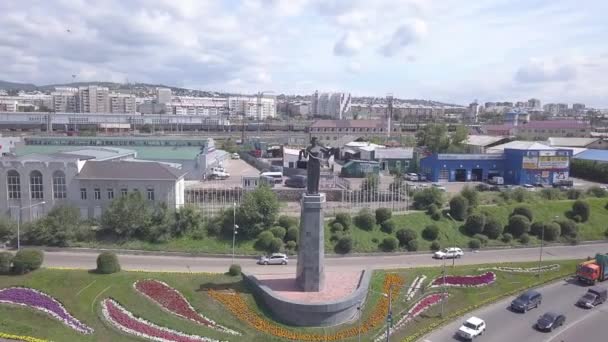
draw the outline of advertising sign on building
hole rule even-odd
[[[538,168],[543,169],[563,169],[569,167],[569,158],[566,156],[540,156],[538,160]]]
[[[537,169],[538,167],[538,157],[532,157],[524,156],[522,161],[522,165],[523,169]]]
[[[553,175],[553,183],[558,183],[562,181],[568,180],[569,176],[569,172],[567,171],[563,171],[565,172],[554,172]]]

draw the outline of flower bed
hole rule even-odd
[[[260,332],[286,339],[301,341],[338,341],[357,336],[360,332],[364,334],[380,326],[385,320],[388,307],[388,299],[383,296],[379,298],[378,302],[369,318],[361,324],[360,329],[358,326],[345,329],[329,335],[295,332],[268,321],[252,310],[243,298],[238,293],[226,291],[209,290],[209,295],[221,303],[239,319],[245,322]],[[387,293],[391,290],[393,298],[397,298],[401,287],[402,287],[405,279],[395,274],[386,274],[383,284],[382,292]]]
[[[425,296],[414,305],[397,323],[393,325],[392,330],[394,332],[400,329],[407,323],[434,305],[435,305],[441,301],[443,296],[439,293],[434,293]],[[386,339],[386,332],[376,338],[375,341],[378,342]]]
[[[426,275],[422,275],[424,276],[419,276],[415,278],[411,285],[408,289],[406,296],[405,301],[408,301],[412,299],[416,293],[422,286],[422,285],[426,279]]]
[[[240,333],[222,326],[210,319],[198,313],[192,306],[183,296],[180,292],[163,282],[156,280],[148,279],[137,281],[134,285],[136,291],[153,301],[167,311],[178,316],[198,323],[205,326],[213,328],[220,331],[235,335],[240,335]]]
[[[28,336],[15,335],[11,334],[3,333],[0,332],[0,339],[5,339],[18,341],[31,342],[49,342],[46,340],[40,339]]]
[[[507,272],[516,273],[536,273],[539,271],[539,267],[522,268],[518,267],[496,266],[495,267],[479,268],[478,271],[485,271],[490,270]],[[552,264],[550,265],[545,265],[540,267],[540,272],[556,271],[560,269],[560,264]]]
[[[112,299],[108,298],[102,301],[102,312],[104,317],[109,323],[122,332],[133,335],[138,337],[155,341],[168,342],[219,342],[216,340],[194,335],[190,335],[167,328],[156,325],[141,318],[136,317],[124,308],[118,303]]]
[[[481,275],[469,276],[471,275],[463,276],[445,276],[445,286],[458,287],[477,287],[486,286],[492,283],[496,280],[496,275],[492,272],[488,272]],[[444,277],[440,276],[433,281],[431,287],[436,287],[444,285]]]
[[[69,327],[83,334],[91,334],[94,330],[78,320],[69,313],[61,303],[52,297],[42,292],[30,288],[16,287],[0,289],[0,303],[4,303],[18,305],[41,311],[46,313],[57,319]]]

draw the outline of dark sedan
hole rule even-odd
[[[536,328],[541,331],[551,331],[555,328],[559,327],[563,325],[566,319],[565,315],[552,312],[547,312],[539,318],[536,324]]]
[[[307,178],[308,177],[304,176],[297,175],[292,177],[285,180],[285,186],[295,188],[305,188],[307,185]]]

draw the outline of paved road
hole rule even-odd
[[[574,304],[579,297],[586,292],[586,288],[569,279],[560,281],[538,289],[544,296],[540,307],[523,314],[510,311],[508,307],[515,296],[506,299],[494,304],[475,311],[435,332],[421,339],[424,342],[441,342],[458,341],[454,334],[465,319],[471,316],[476,316],[485,320],[488,327],[484,335],[475,339],[476,342],[510,342],[514,341],[523,342],[604,342],[608,340],[608,327],[605,316],[608,310],[608,304],[589,310],[578,308]],[[532,327],[539,316],[547,311],[553,311],[565,314],[567,318],[563,327],[558,328],[552,332],[539,332]]]
[[[118,254],[123,269],[132,270],[202,272],[225,272],[231,263],[231,258],[142,255]],[[374,269],[402,268],[441,265],[441,261],[432,259],[430,254],[375,256],[345,257],[326,258],[326,271],[357,271],[364,268]],[[539,248],[517,248],[519,249],[491,250],[474,252],[466,252],[464,257],[456,261],[458,265],[502,262],[508,261],[513,262],[538,260],[539,254]],[[74,251],[50,251],[45,253],[44,265],[48,267],[69,267],[89,269],[95,268],[97,253]],[[542,260],[576,259],[594,255],[597,251],[608,251],[608,243],[586,245],[545,247]],[[256,265],[256,259],[235,259],[237,263],[241,264],[244,270],[256,274],[295,274],[295,258],[286,266],[266,266]]]

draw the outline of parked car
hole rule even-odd
[[[538,320],[536,324],[536,329],[543,331],[551,331],[555,328],[559,327],[563,325],[566,319],[565,315],[552,312],[547,312],[541,316]]]
[[[525,184],[521,186],[526,190],[531,191],[535,191],[535,189],[534,185],[529,184]]]
[[[421,181],[426,182],[427,180],[427,178],[425,174],[422,174],[421,173],[417,174],[418,176],[418,180]]]
[[[496,176],[489,178],[488,181],[489,184],[498,185],[504,185],[504,178],[500,176]]]
[[[223,167],[215,167],[217,168],[212,168],[210,173],[209,176],[210,179],[226,179],[230,177],[230,175],[228,172],[227,173]]]
[[[274,253],[270,256],[261,256],[257,263],[263,265],[287,265],[288,263],[288,258],[286,254],[280,253]]]
[[[285,180],[285,186],[295,188],[305,188],[307,185],[307,176],[297,175],[289,178]]]
[[[231,158],[232,159],[236,160],[240,159],[240,157],[238,153],[232,153]]]
[[[415,173],[408,173],[406,174],[405,175],[405,179],[409,181],[419,181],[419,175]]]
[[[603,303],[607,300],[608,295],[608,291],[605,287],[597,286],[589,288],[587,292],[577,301],[577,305],[584,308],[592,308]]]
[[[432,183],[432,186],[437,189],[444,192],[448,190],[445,187],[438,183]]]
[[[461,258],[464,254],[464,253],[461,248],[453,247],[451,248],[445,248],[442,250],[438,251],[434,253],[433,257],[437,259],[456,258]]]
[[[519,296],[514,300],[512,302],[510,306],[513,311],[519,311],[524,313],[531,309],[536,308],[541,304],[542,300],[542,295],[538,292],[534,290],[530,290],[525,292]]]
[[[266,177],[271,178],[273,179],[275,184],[279,184],[283,183],[283,173],[281,172],[274,171],[270,171],[268,172],[263,172],[259,175],[262,177]]]
[[[486,323],[481,319],[476,317],[472,317],[467,319],[459,329],[457,333],[458,336],[466,340],[471,340],[474,338],[482,335],[486,329]]]

